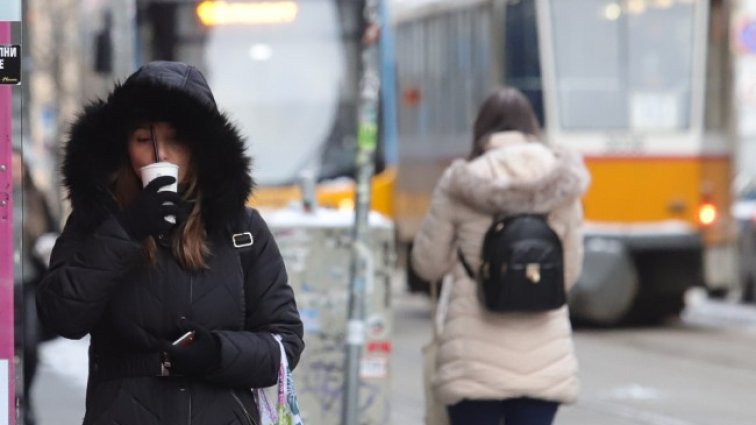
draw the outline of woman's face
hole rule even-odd
[[[138,177],[143,166],[156,162],[152,139],[153,134],[158,148],[158,162],[169,162],[178,165],[178,182],[182,183],[188,169],[191,157],[190,151],[186,144],[176,139],[176,132],[172,125],[166,122],[153,122],[139,125],[129,136],[128,143],[129,158],[134,172]]]

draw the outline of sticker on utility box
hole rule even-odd
[[[389,360],[388,356],[380,355],[366,355],[361,359],[360,370],[360,377],[364,379],[384,379],[388,377],[388,370]]]
[[[21,83],[21,50],[20,45],[0,45],[0,84],[5,84],[16,85]]]

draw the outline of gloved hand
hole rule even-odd
[[[161,176],[151,181],[141,192],[134,201],[122,211],[115,216],[132,239],[140,241],[148,236],[165,233],[175,225],[165,220],[165,216],[172,215],[178,219],[185,218],[184,210],[181,206],[182,200],[177,193],[170,191],[157,192],[160,188],[174,183],[176,178],[169,176]]]
[[[175,346],[168,342],[164,349],[170,358],[171,366],[171,373],[186,376],[204,376],[220,365],[221,358],[220,341],[211,332],[201,325],[192,323],[186,325],[186,330],[195,330],[194,340],[186,345],[180,346]]]

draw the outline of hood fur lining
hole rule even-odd
[[[576,153],[561,147],[553,148],[554,160],[545,173],[531,178],[521,178],[509,175],[495,178],[475,172],[469,161],[457,160],[449,167],[442,180],[442,188],[446,190],[452,198],[468,205],[475,209],[487,214],[547,213],[580,197],[587,189],[590,179],[588,172],[580,156]],[[505,149],[516,155],[512,146],[487,152],[480,159],[490,155],[499,155]],[[516,162],[518,157],[509,158]]]
[[[109,187],[112,176],[128,155],[126,138],[133,121],[144,118],[171,122],[189,145],[192,152],[192,160],[196,167],[203,199],[203,218],[208,231],[219,229],[241,215],[254,184],[250,175],[251,159],[247,156],[244,139],[226,115],[218,111],[202,89],[210,91],[201,75],[186,72],[187,65],[171,63],[167,66],[154,62],[140,72],[152,78],[129,79],[124,85],[117,85],[105,100],[98,100],[88,104],[73,124],[66,144],[62,171],[64,184],[73,208],[95,226],[116,209]],[[187,82],[180,78],[181,86],[164,77],[183,72],[196,80]]]

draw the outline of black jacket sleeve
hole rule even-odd
[[[79,339],[91,331],[99,320],[117,285],[125,278],[129,271],[142,256],[142,249],[140,243],[132,241],[114,217],[108,218],[92,232],[87,233],[81,229],[87,228],[75,211],[69,218],[62,233],[57,240],[51,256],[50,267],[41,282],[36,295],[38,312],[42,323],[61,336],[73,339]]]
[[[281,335],[290,369],[295,367],[304,348],[303,329],[292,289],[289,285],[283,259],[268,227],[257,211],[249,209],[248,224],[254,238],[252,252],[243,255],[242,267],[244,272],[245,302],[246,306],[245,331],[214,331],[221,343],[221,367],[207,378],[233,387],[245,387],[260,388],[276,385],[280,358],[280,349],[272,334]]]

